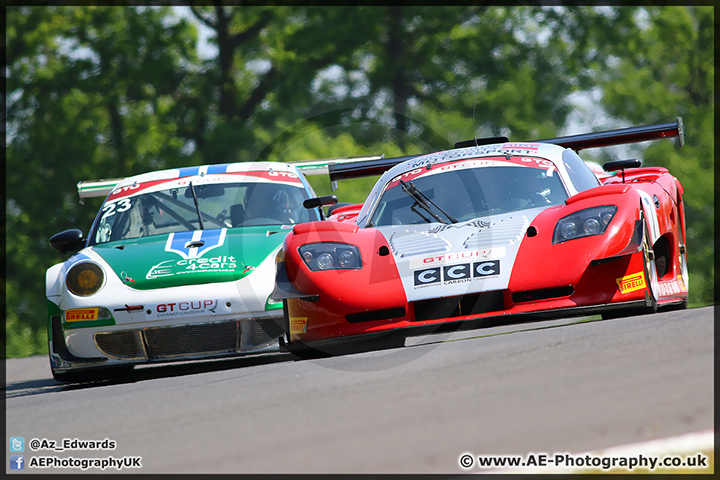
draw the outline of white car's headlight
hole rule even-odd
[[[350,244],[331,242],[323,242],[304,245],[299,248],[299,253],[310,270],[313,271],[337,269],[360,269],[363,265],[358,247]]]
[[[595,207],[582,210],[569,215],[559,220],[555,228],[553,238],[553,244],[579,238],[603,234],[612,220],[617,211],[617,206],[611,205],[605,206]]]
[[[85,262],[74,265],[69,271],[66,276],[66,285],[69,291],[80,296],[88,296],[97,292],[103,285],[105,276],[101,267],[94,263]]]

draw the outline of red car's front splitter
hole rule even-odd
[[[354,309],[321,291],[315,301],[295,298],[287,301],[286,325],[290,341],[306,344],[377,334],[398,329],[408,335],[448,330],[478,328],[537,319],[596,314],[613,310],[649,306],[642,251],[609,261],[589,265],[577,281],[551,286],[530,282],[525,288],[511,279],[508,289],[501,291],[472,293],[456,297],[435,298],[413,302],[392,304],[382,301],[376,305],[366,304],[364,310]]]

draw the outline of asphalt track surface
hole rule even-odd
[[[46,356],[7,360],[6,366],[6,453],[10,436],[54,440],[113,440],[117,447],[111,451],[25,451],[26,463],[33,457],[46,456],[84,458],[140,456],[142,468],[122,473],[466,473],[457,463],[461,454],[488,455],[578,453],[709,429],[714,427],[714,308],[708,307],[611,320],[567,319],[502,326],[409,338],[405,347],[324,358],[302,359],[286,354],[136,368],[130,377],[120,381],[62,385],[51,378]],[[69,469],[32,470],[24,473],[80,473]]]

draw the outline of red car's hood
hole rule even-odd
[[[386,238],[396,262],[409,301],[432,297],[462,295],[469,292],[503,290],[507,287],[518,249],[527,229],[532,221],[544,208],[527,210],[482,218],[455,224],[444,224],[436,223],[419,225],[385,226],[377,228]]]

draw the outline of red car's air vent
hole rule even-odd
[[[518,303],[543,300],[553,298],[565,297],[573,294],[574,290],[572,286],[561,286],[563,287],[558,287],[543,289],[516,292],[512,294],[512,299],[514,303]]]
[[[422,321],[473,315],[504,310],[503,291],[492,291],[460,296],[433,299],[417,301],[413,303],[415,312],[415,321]]]

